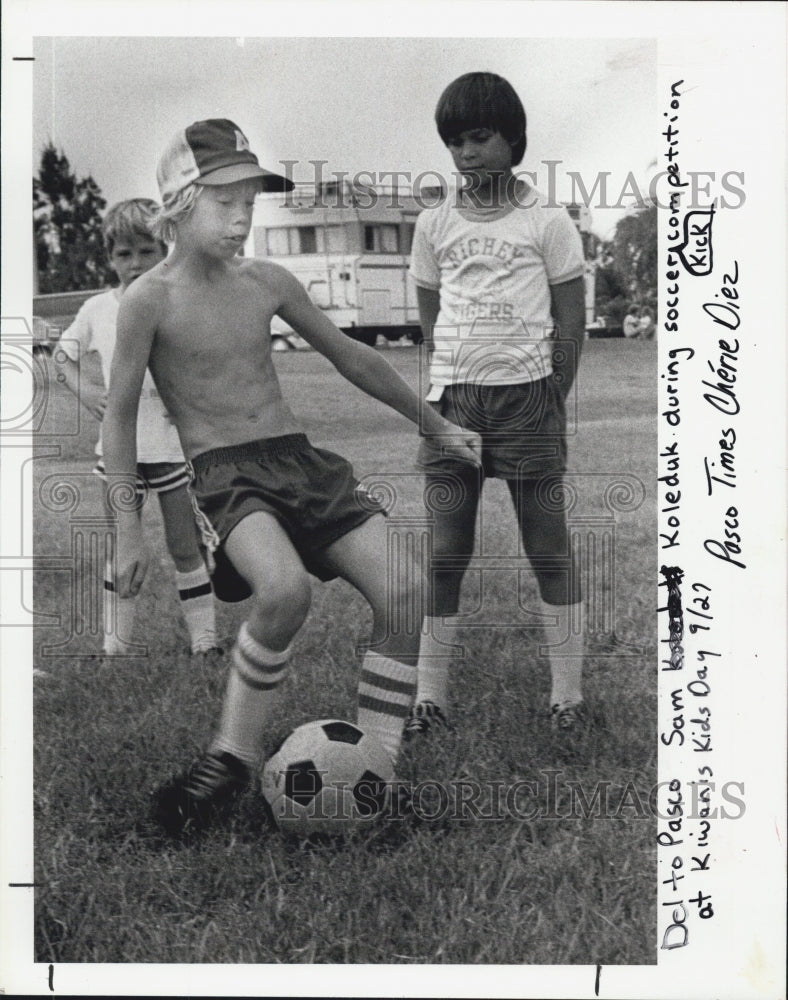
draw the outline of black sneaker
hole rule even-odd
[[[552,705],[550,718],[555,752],[560,760],[571,762],[577,760],[579,756],[587,751],[592,724],[590,715],[583,702]]]
[[[247,766],[231,753],[222,751],[209,751],[196,761],[187,771],[177,776],[154,793],[152,817],[170,836],[187,838],[203,830],[213,819],[226,813],[234,800],[249,782],[250,776]]]
[[[555,733],[565,736],[579,736],[587,731],[589,724],[589,717],[583,702],[573,703],[556,704],[552,706],[550,719],[552,728]]]
[[[448,728],[448,721],[441,708],[430,700],[425,700],[412,707],[407,721],[404,728],[404,737],[407,741],[416,736],[425,735],[433,728]]]
[[[212,645],[200,646],[197,648],[190,648],[189,652],[192,657],[202,657],[206,662],[210,660],[220,660],[224,655],[225,650],[223,646],[217,642]]]

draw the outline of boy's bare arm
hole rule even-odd
[[[147,570],[148,557],[144,549],[140,519],[132,499],[135,495],[137,460],[136,424],[140,396],[156,327],[155,310],[137,288],[128,290],[122,301],[118,316],[116,344],[112,362],[107,404],[103,425],[103,442],[108,491],[120,489],[112,506],[117,512],[118,530],[117,591],[120,597],[127,597],[138,592]]]
[[[416,286],[416,293],[420,324],[423,336],[428,348],[432,351],[434,328],[440,309],[440,292],[436,289],[430,289],[420,286]]]
[[[103,385],[91,380],[82,377],[80,364],[65,355],[58,359],[59,374],[63,375],[63,382],[66,386],[78,399],[81,405],[97,420],[102,421],[106,403],[106,392]]]
[[[560,376],[558,383],[565,398],[568,394],[576,374],[585,337],[585,306],[584,279],[581,277],[551,286],[551,311],[557,327],[556,338],[564,343],[564,361],[558,363],[554,362],[554,373]]]
[[[278,314],[315,349],[324,355],[343,376],[367,394],[389,406],[416,424],[424,436],[441,436],[445,447],[458,458],[476,464],[480,463],[481,441],[477,434],[458,427],[442,418],[430,406],[423,406],[418,397],[386,360],[373,349],[345,335],[312,303],[303,287],[294,277],[288,275],[282,278],[282,292]]]

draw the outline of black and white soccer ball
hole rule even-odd
[[[265,764],[262,775],[262,791],[278,827],[284,834],[299,835],[348,833],[357,827],[372,823],[385,813],[390,802],[394,768],[389,755],[375,736],[346,721],[329,719],[310,722],[294,730]]]

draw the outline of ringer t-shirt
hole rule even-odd
[[[585,267],[581,238],[565,207],[552,205],[535,189],[518,190],[519,204],[480,209],[465,203],[460,204],[454,191],[436,207],[423,209],[416,221],[409,273],[417,286],[440,291],[440,310],[434,330],[434,346],[430,366],[430,381],[434,386],[462,382],[481,382],[492,385],[534,381],[552,373],[550,339],[553,329],[550,286],[582,277]]]
[[[105,386],[109,386],[111,365],[116,341],[116,330],[119,305],[119,289],[112,289],[89,298],[83,305],[72,323],[61,336],[58,346],[73,362],[78,363],[82,356],[93,351],[98,352]],[[137,424],[137,460],[141,463],[184,463],[185,460],[176,428],[171,421],[150,373],[146,370],[140,397]],[[102,441],[100,432],[95,454],[102,456]]]

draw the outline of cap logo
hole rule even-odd
[[[196,122],[176,134],[165,149],[157,165],[157,178],[163,202],[169,202],[192,181],[209,184],[231,183],[239,179],[257,179],[264,190],[291,190],[292,181],[260,168],[257,158],[251,150],[247,137],[236,124],[225,119],[210,119]]]

